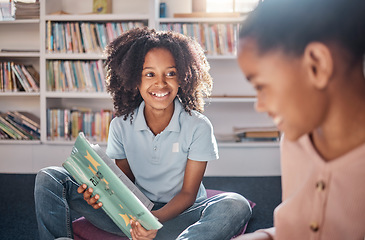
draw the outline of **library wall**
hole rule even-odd
[[[56,131],[64,128],[57,123],[59,119],[73,111],[99,113],[104,109],[112,109],[113,105],[109,95],[99,86],[84,82],[86,88],[76,87],[71,84],[69,76],[75,74],[70,70],[78,67],[86,69],[97,69],[104,58],[99,50],[77,52],[64,49],[55,49],[55,45],[49,45],[49,33],[56,35],[67,29],[67,25],[87,23],[103,25],[134,22],[142,23],[160,30],[170,25],[192,34],[191,28],[204,27],[208,36],[218,29],[228,34],[222,36],[223,42],[215,49],[207,51],[207,57],[211,67],[211,74],[214,80],[213,97],[207,100],[204,113],[212,122],[218,141],[220,160],[209,162],[206,176],[253,176],[280,175],[279,146],[278,141],[261,142],[257,141],[246,141],[236,142],[237,139],[223,140],[233,134],[233,127],[258,127],[272,125],[271,120],[264,114],[255,113],[255,91],[245,79],[238,66],[235,55],[237,39],[227,40],[229,32],[237,34],[238,24],[242,21],[242,17],[220,18],[193,18],[179,19],[173,18],[173,13],[190,13],[193,1],[166,0],[167,18],[159,18],[159,0],[112,1],[113,7],[112,13],[103,15],[89,14],[92,10],[92,0],[41,0],[41,14],[39,20],[18,20],[11,22],[0,22],[0,31],[8,34],[0,34],[0,49],[17,49],[21,53],[8,53],[0,52],[0,61],[12,61],[33,65],[40,75],[40,90],[32,92],[0,92],[0,111],[29,111],[40,118],[41,136],[37,141],[9,140],[0,140],[0,172],[9,173],[34,173],[44,167],[54,165],[60,166],[71,152],[73,141],[70,131],[68,137],[62,136]],[[99,144],[105,149],[106,144],[104,138],[91,138]],[[90,80],[89,77],[81,76],[80,81]],[[38,52],[25,52],[25,50],[38,49]],[[103,79],[94,77],[95,81],[101,83]],[[52,14],[60,11],[72,14]],[[49,32],[49,25],[53,30]],[[222,46],[225,50],[218,50]],[[99,77],[103,74],[99,71]]]

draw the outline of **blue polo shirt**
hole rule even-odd
[[[196,111],[192,111],[191,116],[186,112],[178,99],[174,100],[174,112],[171,120],[168,126],[159,134],[155,136],[149,128],[146,123],[143,111],[145,106],[144,102],[134,111],[132,124],[129,117],[124,121],[122,116],[114,118],[111,122],[106,153],[111,159],[122,159],[126,158],[135,177],[135,184],[151,201],[167,203],[182,189],[184,175],[187,159],[198,161],[208,161],[218,159],[218,149],[212,126],[208,118]],[[202,182],[195,202],[198,202],[206,198],[206,192]]]

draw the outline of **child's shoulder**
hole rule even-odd
[[[203,125],[212,126],[212,125],[208,117],[201,113],[195,110],[191,110],[191,112],[189,113],[185,111],[183,113],[181,116],[181,117],[180,121],[184,123],[189,123],[189,125],[195,125],[199,126]]]

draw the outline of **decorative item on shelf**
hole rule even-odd
[[[206,0],[192,0],[192,12],[206,12]]]
[[[245,128],[234,127],[233,130],[234,133],[241,142],[252,141],[279,141],[280,139],[281,134],[279,130],[275,127],[270,126],[268,127],[243,127]]]
[[[110,13],[111,13],[112,5],[112,1],[110,0],[93,0],[93,13],[103,14]]]
[[[167,14],[166,15],[167,7],[167,6],[165,2],[161,2],[160,5],[160,10],[159,8],[160,12],[160,18],[166,18]]]
[[[0,2],[0,21],[9,21],[14,20],[14,16],[12,12],[13,4],[12,0],[7,2]]]

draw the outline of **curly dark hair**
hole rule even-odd
[[[203,50],[199,44],[191,38],[179,33],[170,31],[158,31],[146,27],[142,28],[136,28],[122,34],[108,45],[105,52],[107,56],[106,63],[106,67],[107,71],[106,80],[107,91],[112,95],[116,116],[124,116],[125,121],[129,115],[133,120],[133,113],[143,100],[137,87],[141,84],[142,73],[145,56],[152,48],[163,48],[169,50],[174,57],[178,76],[178,82],[180,86],[177,96],[181,101],[185,110],[189,113],[193,110],[204,112],[204,97],[209,97],[211,93],[213,83],[209,71],[210,67]]]

